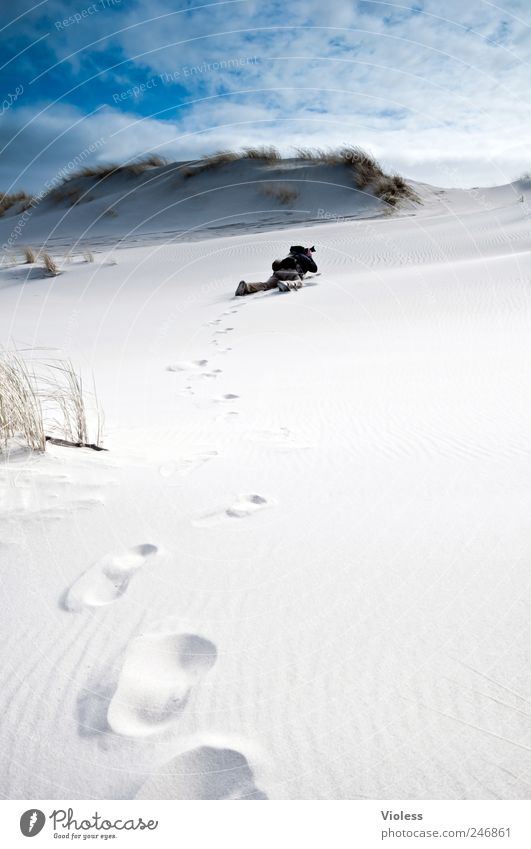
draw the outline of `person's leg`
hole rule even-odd
[[[284,291],[288,288],[300,288],[302,284],[300,274],[294,270],[280,270],[275,273],[278,282],[280,282],[285,285],[278,288]]]
[[[247,294],[250,294],[258,292],[277,288],[278,280],[277,275],[272,275],[267,281],[263,282],[250,282],[246,283],[247,289]]]

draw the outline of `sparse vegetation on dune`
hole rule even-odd
[[[299,196],[299,191],[287,184],[279,183],[268,183],[261,186],[260,191],[263,195],[276,199],[283,205],[291,205]]]
[[[0,351],[0,452],[8,449],[10,441],[14,440],[33,451],[44,451],[48,441],[77,446],[99,447],[101,443],[103,416],[95,391],[89,407],[94,423],[95,441],[89,445],[87,397],[81,376],[69,360],[57,360],[46,362],[32,360],[32,368],[18,352]]]
[[[36,261],[37,255],[34,249],[28,246],[23,248],[24,260],[26,264],[34,264]]]
[[[53,258],[49,253],[45,252],[42,256],[42,259],[46,273],[50,276],[57,276],[60,272],[58,266]]]
[[[33,200],[32,196],[23,191],[9,194],[7,193],[0,193],[0,216],[4,215],[9,209],[18,204],[20,204],[20,212],[22,212],[29,208]]]
[[[261,147],[249,147],[245,148],[240,151],[222,150],[204,156],[196,162],[191,163],[180,169],[180,173],[187,178],[225,165],[233,162],[247,159],[252,160],[271,162],[277,161],[281,159],[279,151],[273,146],[263,146]]]
[[[397,206],[401,200],[405,198],[418,203],[420,199],[417,194],[407,182],[399,175],[396,174],[392,175],[383,175],[377,179],[373,186],[374,193],[378,197],[386,204],[391,207]]]
[[[381,166],[373,156],[361,148],[354,146],[345,146],[337,149],[311,148],[300,147],[296,149],[295,160],[317,164],[346,167],[351,170],[355,187],[361,191],[372,192],[389,206],[395,206],[403,199],[419,202],[418,196],[404,178],[396,174],[390,175],[385,173]],[[206,156],[194,163],[190,163],[181,169],[181,174],[187,178],[245,159],[267,162],[276,162],[282,159],[278,150],[273,146],[247,147],[240,151],[223,150]],[[264,187],[261,193],[276,197],[281,203],[288,204],[300,194],[292,189],[284,191],[279,187],[269,189]]]
[[[125,164],[103,164],[90,166],[86,166],[66,177],[63,182],[70,182],[81,177],[94,177],[104,179],[112,175],[120,173],[126,173],[136,175],[140,174],[147,170],[167,165],[168,163],[165,158],[155,154],[151,154],[146,156]]]
[[[10,439],[19,438],[28,449],[35,451],[44,451],[46,443],[42,410],[35,384],[34,376],[30,372],[26,362],[15,353],[3,353],[0,357],[0,450],[6,450]]]
[[[48,198],[55,202],[66,200],[72,205],[78,203],[88,191],[78,186],[72,186],[71,183],[82,178],[92,178],[101,181],[118,174],[125,174],[137,176],[151,169],[165,166],[169,163],[165,158],[155,154],[151,154],[131,162],[124,164],[105,164],[86,166],[64,177],[61,183],[48,193]]]
[[[264,161],[278,161],[282,158],[279,152],[274,146],[264,146],[260,147],[250,147],[244,148],[240,155],[240,158]]]
[[[240,158],[239,154],[233,151],[223,150],[207,155],[196,163],[192,163],[179,170],[184,177],[188,178],[204,172],[210,170],[218,168],[230,162],[234,162]]]
[[[53,189],[49,192],[48,197],[55,202],[59,203],[64,200],[67,201],[70,206],[76,205],[80,200],[82,195],[81,187],[71,186],[66,183]]]
[[[355,189],[373,194],[390,207],[397,206],[403,199],[420,203],[420,198],[404,178],[397,174],[386,174],[376,159],[362,148],[354,146],[345,146],[338,148],[296,148],[294,159],[302,162],[348,168],[351,172]],[[78,203],[91,192],[91,187],[84,189],[78,185],[70,185],[78,178],[93,178],[100,181],[117,174],[138,175],[149,169],[161,167],[170,163],[162,157],[153,154],[124,165],[108,164],[86,166],[79,171],[67,176],[60,185],[50,191],[49,196],[55,202],[67,201],[72,206]],[[179,174],[186,179],[244,160],[268,163],[282,162],[282,157],[276,146],[248,146],[239,151],[221,150],[204,156],[199,160],[175,165]],[[277,186],[274,190],[263,188],[263,194],[276,197],[282,204],[289,205],[300,193],[291,188],[283,190]],[[103,214],[115,217],[116,211],[111,207]]]

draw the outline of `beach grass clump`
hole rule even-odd
[[[287,206],[292,205],[299,196],[299,191],[288,184],[284,183],[269,183],[261,185],[260,192],[264,195],[274,199]]]
[[[66,200],[73,206],[85,195],[90,194],[87,189],[84,193],[80,187],[68,185],[75,181],[84,178],[90,178],[101,181],[118,174],[125,174],[137,176],[151,169],[165,166],[169,163],[165,158],[157,154],[150,154],[133,161],[123,164],[112,163],[88,165],[63,177],[62,181],[48,193],[48,197],[55,202]]]
[[[94,386],[93,393],[87,393],[82,377],[70,360],[58,359],[47,361],[31,358],[31,367],[18,351],[0,351],[0,453],[8,451],[12,441],[32,451],[44,452],[48,441],[69,445],[94,447],[102,445],[103,415]],[[95,441],[89,444],[89,414]]]
[[[4,215],[7,211],[16,205],[20,205],[19,211],[22,212],[28,209],[34,199],[31,195],[23,191],[20,191],[15,193],[0,193],[0,216]]]
[[[35,250],[29,246],[23,247],[24,260],[25,264],[34,264],[37,258],[37,254]]]
[[[198,161],[194,163],[190,163],[187,167],[180,169],[180,173],[187,178],[209,171],[219,168],[227,164],[237,160],[241,157],[236,152],[228,150],[221,150],[211,154],[205,155]]]
[[[41,403],[38,396],[34,378],[23,358],[15,353],[5,352],[0,355],[0,451],[5,451],[11,439],[20,439],[28,449],[34,451],[44,451],[46,443]]]
[[[44,266],[45,271],[48,276],[58,276],[60,272],[59,268],[56,262],[52,256],[47,252],[42,255],[42,259]]]
[[[271,162],[279,161],[282,157],[276,147],[272,146],[248,147],[244,148],[241,153],[241,158],[260,161]]]

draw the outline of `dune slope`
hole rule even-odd
[[[2,588],[1,794],[9,798],[526,798],[530,757],[529,572],[531,243],[525,185],[475,193],[425,191],[425,204],[413,214],[358,221],[340,221],[190,241],[124,242],[114,257],[100,251],[94,263],[64,263],[62,275],[49,280],[19,264],[0,269],[0,334],[26,346],[58,349],[95,376],[106,417],[106,454],[51,446],[42,458],[14,452],[0,467]],[[262,279],[274,257],[299,240],[315,243],[321,273],[298,293],[232,297],[238,279]]]

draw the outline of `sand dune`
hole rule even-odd
[[[0,271],[1,338],[65,353],[95,378],[106,417],[106,454],[50,446],[44,457],[16,454],[0,466],[5,607],[1,626],[5,685],[0,695],[3,762],[0,791],[6,798],[526,798],[529,791],[529,556],[531,247],[526,184],[467,192],[420,187],[425,204],[386,216],[373,199],[344,220],[312,221],[329,201],[320,181],[303,183],[300,228],[266,198],[258,211],[251,187],[226,196],[229,219],[219,222],[222,193],[206,174],[194,178],[211,196],[186,208],[193,239],[184,239],[176,176],[167,172],[153,188],[146,182],[103,227],[96,219],[113,198],[103,194],[68,211],[42,207],[28,223],[24,241],[52,238],[69,250],[73,239],[94,239],[95,263],[62,261],[62,273],[53,279],[5,262]],[[298,292],[233,299],[239,279],[264,279],[273,258],[300,241],[315,243],[321,275]],[[349,205],[341,204],[335,187],[328,210],[340,219]],[[121,248],[98,251],[98,239]],[[0,220],[2,241],[13,222]]]

